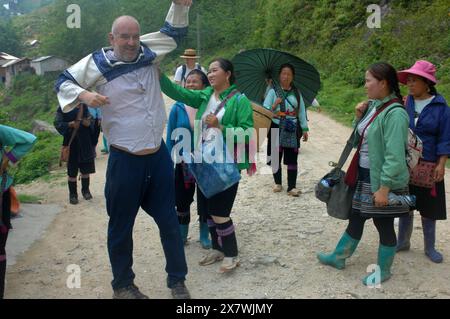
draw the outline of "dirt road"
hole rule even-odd
[[[450,298],[450,221],[437,222],[437,246],[445,257],[444,263],[438,265],[431,263],[423,253],[423,240],[420,218],[416,215],[411,252],[397,254],[393,268],[393,277],[379,289],[369,289],[361,284],[361,279],[366,273],[367,265],[376,263],[378,236],[372,221],[367,222],[363,238],[354,256],[348,260],[347,268],[341,271],[320,265],[316,258],[316,251],[333,249],[339,237],[346,227],[346,223],[327,216],[324,204],[315,199],[313,190],[315,184],[329,169],[327,162],[337,159],[351,130],[318,113],[310,112],[310,142],[302,144],[298,185],[304,194],[297,198],[288,197],[286,192],[275,194],[271,190],[273,181],[271,174],[261,174],[251,177],[244,176],[240,185],[232,216],[235,221],[242,265],[234,273],[225,275],[217,273],[218,264],[200,268],[198,261],[205,252],[198,242],[198,225],[195,214],[190,231],[191,238],[186,250],[189,272],[186,284],[194,298]],[[68,205],[68,194],[65,177],[57,178],[49,183],[37,182],[17,188],[19,192],[43,196],[45,203],[55,203],[64,206],[63,210],[50,225],[42,239],[32,245],[7,272],[6,298],[111,298],[111,273],[106,244],[107,217],[103,192],[107,159],[106,155],[99,155],[96,165],[98,171],[92,178],[92,192],[95,198],[89,202],[81,200],[79,206]],[[152,298],[170,298],[170,292],[165,285],[164,259],[156,224],[142,211],[136,221],[134,235],[134,270],[136,274],[136,284]],[[69,273],[65,270],[73,263],[81,268],[81,288],[69,289],[66,284]],[[449,207],[450,174],[448,170],[446,175],[447,197],[447,207]],[[262,173],[264,165],[262,158],[258,167]],[[286,184],[286,169],[282,177]],[[191,211],[196,211],[195,202]]]

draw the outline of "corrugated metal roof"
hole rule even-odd
[[[4,52],[0,52],[0,59],[9,60],[14,60],[18,59],[18,58]]]
[[[33,62],[40,62],[48,59],[54,57],[52,56],[44,56],[42,57],[37,58],[33,60],[31,61]]]
[[[19,59],[13,60],[1,66],[3,68],[5,68],[13,65],[28,59],[29,60],[28,58],[21,58],[23,59]]]

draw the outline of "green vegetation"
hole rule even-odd
[[[42,200],[42,198],[37,196],[24,194],[18,194],[18,199],[20,203],[35,204],[37,204],[41,202]]]
[[[268,47],[290,52],[312,63],[320,72],[322,79],[322,87],[318,97],[324,111],[344,124],[350,125],[355,104],[366,98],[363,86],[365,70],[373,63],[386,60],[398,69],[408,68],[418,59],[426,59],[437,65],[439,82],[437,89],[445,98],[450,99],[450,22],[448,0],[434,0],[412,1],[405,0],[383,1],[381,29],[369,29],[365,23],[368,17],[367,8],[374,0],[229,0],[225,1],[203,0],[195,2],[190,14],[190,33],[178,49],[167,57],[162,65],[165,72],[172,73],[176,65],[182,62],[178,57],[186,47],[197,47],[197,31],[201,37],[201,65],[206,66],[213,57],[220,56],[231,58],[242,49]],[[24,16],[16,17],[8,24],[0,24],[0,50],[13,54],[22,53],[30,57],[42,55],[57,55],[74,62],[96,49],[108,45],[107,34],[115,17],[126,14],[135,16],[141,23],[142,33],[158,30],[162,26],[170,1],[150,0],[127,1],[123,0],[76,0],[81,9],[81,29],[67,29],[66,21],[69,14],[65,10],[72,0],[56,0],[51,4]],[[9,91],[0,88],[0,122],[14,125],[27,130],[31,128],[31,119],[37,118],[52,123],[57,103],[52,89],[54,77],[40,78],[33,76],[25,76],[17,79],[13,89]],[[60,137],[43,134],[31,155],[27,156],[19,166],[32,170],[33,174],[25,174],[18,170],[15,176],[18,182],[27,181],[41,174],[45,174],[58,158]],[[42,45],[35,48],[22,48],[21,44],[30,39],[38,39]]]
[[[16,30],[10,22],[6,22],[0,21],[0,52],[6,52],[14,56],[20,56],[22,52],[22,48],[19,37]]]
[[[42,120],[53,124],[54,113],[56,109],[57,105],[56,97],[53,91],[54,76],[39,77],[35,75],[24,74],[17,77],[14,82],[13,87],[7,91],[0,91],[0,122],[26,131],[31,131],[34,119]],[[41,176],[48,174],[51,168],[57,164],[59,158],[59,154],[62,137],[48,132],[41,132],[37,134],[37,141],[31,152],[20,161],[17,166],[10,169],[10,171],[13,175],[16,183],[24,183],[29,182]]]
[[[365,71],[372,63],[383,60],[389,62],[398,69],[408,68],[418,59],[426,59],[434,63],[438,69],[437,75],[440,81],[437,87],[439,92],[450,100],[450,23],[448,1],[443,0],[413,1],[386,1],[388,5],[387,15],[381,19],[381,29],[368,29],[365,22],[369,15],[365,8],[374,1],[332,0],[308,1],[283,1],[269,0],[259,7],[263,13],[256,18],[255,31],[250,43],[254,46],[272,47],[289,51],[309,61],[318,68],[323,80],[323,86],[318,98],[333,117],[341,120],[348,114],[345,122],[350,123],[351,115],[349,111],[354,105],[359,93],[364,94],[363,84]]]

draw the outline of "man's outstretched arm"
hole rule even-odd
[[[95,60],[94,54],[90,54],[63,72],[56,81],[55,88],[60,106],[64,112],[69,112],[81,102],[93,107],[104,105],[109,103],[108,98],[96,93],[90,92],[89,89],[101,84],[108,82]],[[159,32],[151,33],[141,36],[141,42],[147,46],[155,55],[154,63],[162,59],[165,55],[175,49],[179,40],[187,34],[189,6],[192,4],[192,0],[174,0],[168,12],[164,26]],[[102,53],[96,55],[102,57]]]

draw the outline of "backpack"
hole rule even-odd
[[[185,85],[186,80],[185,76],[186,76],[187,67],[186,64],[183,64],[182,66],[182,70],[181,83],[182,81]],[[202,71],[201,65],[198,62],[197,64],[196,62],[194,70],[195,69],[199,69],[198,70]]]
[[[406,158],[407,164],[410,170],[411,170],[416,167],[422,157],[423,147],[423,143],[421,139],[414,132],[411,128],[408,128],[408,139],[406,153]],[[387,111],[386,115],[391,111],[396,108],[400,108],[400,106],[395,106],[393,107]]]

